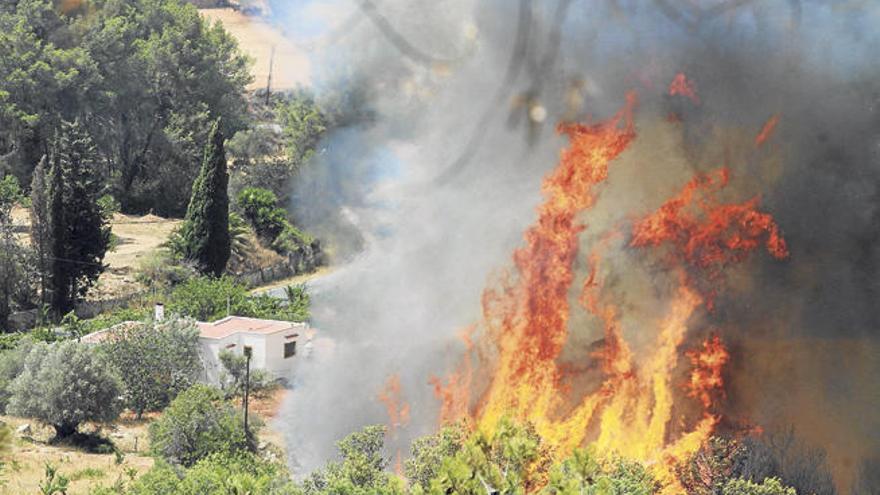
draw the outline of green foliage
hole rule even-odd
[[[45,469],[45,475],[43,481],[40,482],[39,487],[41,495],[65,495],[67,492],[70,480],[59,473],[57,467],[46,462]]]
[[[85,320],[81,320],[82,329],[82,333],[86,335],[97,331],[106,329],[123,322],[132,321],[140,321],[144,320],[151,314],[151,310],[145,307],[137,306],[116,309],[112,311],[103,313],[91,319]]]
[[[233,454],[238,452],[255,450],[253,434],[245,431],[242,416],[223,397],[219,390],[204,385],[198,384],[178,395],[165,410],[163,416],[150,425],[150,441],[153,454],[172,463],[189,467],[213,453]]]
[[[240,191],[237,197],[237,206],[242,211],[245,218],[251,225],[261,240],[277,252],[284,254],[299,251],[313,243],[315,239],[297,229],[288,219],[286,211],[280,207],[278,199],[272,191],[266,189],[250,187]]]
[[[283,466],[263,460],[255,455],[243,451],[232,454],[214,453],[201,460],[188,470],[179,473],[172,467],[160,461],[148,472],[134,483],[129,493],[131,495],[191,495],[214,494],[281,495],[298,493],[290,480]]]
[[[98,169],[98,156],[92,139],[78,120],[71,123],[63,123],[60,133],[53,146],[51,177],[48,196],[51,244],[51,282],[53,294],[52,306],[57,314],[65,314],[72,310],[76,301],[84,296],[105,269],[102,260],[109,246],[111,234],[109,224],[97,203],[104,188]]]
[[[121,205],[111,194],[105,194],[99,198],[98,197],[97,204],[99,209],[103,217],[108,221],[112,220],[113,216],[121,211]]]
[[[22,339],[17,342],[14,348],[0,352],[0,412],[4,412],[11,396],[10,384],[23,372],[26,358],[35,343],[29,339]]]
[[[549,483],[541,493],[559,495],[650,495],[658,493],[660,485],[655,481],[644,465],[631,461],[616,458],[601,464],[588,450],[578,449],[567,459],[553,468],[550,475]]]
[[[797,495],[797,491],[793,488],[784,486],[777,478],[767,478],[762,483],[758,484],[748,480],[740,479],[729,480],[724,486],[722,491],[722,495]]]
[[[48,283],[51,276],[51,264],[49,259],[52,247],[51,234],[47,177],[48,169],[48,157],[44,154],[32,174],[30,201],[31,205],[30,212],[31,227],[30,232],[31,245],[33,246],[35,266],[38,280],[40,304],[46,307],[48,300]]]
[[[278,199],[272,191],[265,189],[249,187],[239,192],[237,196],[237,203],[245,218],[254,228],[258,236],[270,243],[276,239],[289,223],[286,217],[286,213],[283,209],[278,207]]]
[[[20,188],[18,180],[14,176],[8,175],[0,179],[0,331],[7,326],[8,319],[14,309],[26,305],[31,298],[29,274],[31,270],[30,251],[17,240],[12,222],[11,213],[13,207],[25,200]]]
[[[17,204],[24,200],[18,180],[13,175],[8,175],[0,179],[0,220],[8,218],[13,207]]]
[[[98,479],[102,478],[106,476],[106,472],[101,469],[90,467],[73,472],[69,477],[69,480],[73,482],[85,479],[91,480]]]
[[[404,466],[406,475],[411,484],[418,485],[422,490],[427,490],[430,486],[430,481],[435,478],[439,471],[444,459],[452,457],[460,450],[467,437],[467,431],[464,424],[454,424],[442,428],[435,434],[417,439],[413,443],[411,449],[411,458],[406,461]]]
[[[484,493],[488,490],[496,490],[502,493],[517,494],[531,492],[544,485],[551,460],[549,451],[542,444],[540,438],[532,428],[518,425],[506,419],[501,422],[494,436],[488,437],[482,433],[475,433],[456,454],[443,462],[437,476],[432,481],[428,492],[434,494],[454,492],[465,494]]]
[[[342,461],[330,463],[322,469],[314,472],[304,481],[303,488],[306,495],[337,495],[400,494],[404,493],[401,480],[386,471],[388,461],[383,455],[385,427],[377,425],[366,427],[362,431],[351,434],[337,444]]]
[[[313,156],[315,148],[326,130],[328,125],[325,117],[309,95],[303,93],[278,107],[277,112],[283,129],[288,156],[293,163],[298,164],[306,162]]]
[[[124,399],[127,407],[136,413],[139,419],[145,411],[158,411],[167,406],[178,394],[192,385],[203,370],[199,354],[198,329],[192,321],[175,319],[164,322],[147,322],[114,328],[102,346],[110,361],[120,373],[125,387]]]
[[[177,0],[107,0],[81,3],[81,8],[56,9],[50,0],[29,0],[20,2],[6,2],[0,12],[0,46],[5,47],[0,66],[0,155],[10,154],[10,164],[18,176],[25,179],[64,120],[82,117],[96,141],[98,152],[120,200],[126,208],[155,209],[166,214],[182,214],[188,198],[185,193],[195,176],[209,123],[221,115],[230,134],[244,127],[246,112],[243,90],[250,81],[249,60],[239,52],[235,40],[218,25],[211,26],[193,7]]]
[[[27,355],[22,371],[9,387],[11,396],[6,409],[10,414],[34,418],[54,427],[59,438],[64,438],[74,434],[80,423],[87,421],[107,422],[117,418],[121,410],[122,384],[106,358],[92,347],[73,341],[67,341],[51,344],[35,344]]]
[[[189,265],[181,262],[171,254],[171,250],[161,249],[147,255],[141,260],[135,276],[136,280],[148,288],[163,290],[172,288],[196,275],[195,270]],[[174,238],[179,240],[179,234]]]
[[[308,294],[303,290],[296,293],[296,298],[288,302],[266,295],[250,295],[246,287],[227,277],[216,279],[202,277],[191,279],[175,288],[169,296],[168,310],[172,312],[202,321],[213,321],[224,317],[228,314],[247,317],[293,321],[304,321],[308,319],[310,302]]]
[[[184,258],[195,262],[198,270],[204,274],[211,274],[216,277],[222,276],[231,253],[229,222],[228,176],[223,134],[218,120],[213,125],[205,151],[202,167],[192,189],[192,194],[184,223],[180,233],[183,243],[183,254]]]
[[[248,297],[248,292],[246,287],[235,282],[232,278],[226,277],[215,279],[204,277],[196,277],[188,280],[174,289],[169,297],[168,311],[202,321],[213,321],[227,316],[227,308],[231,314],[238,314],[237,310]]]
[[[240,397],[244,396],[247,364],[245,355],[235,353],[224,349],[219,352],[219,359],[223,367],[220,376],[221,388],[227,398]],[[268,392],[277,388],[279,384],[265,370],[251,368],[249,378],[249,392],[253,397],[265,396]]]

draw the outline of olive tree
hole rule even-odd
[[[80,424],[87,421],[108,422],[117,418],[122,408],[121,394],[122,384],[106,357],[94,348],[76,341],[68,341],[51,344],[36,344],[27,355],[22,372],[9,386],[10,397],[7,412],[14,415],[34,418],[54,427],[58,438],[64,438],[75,434]]]

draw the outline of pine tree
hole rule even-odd
[[[103,185],[97,167],[97,156],[93,142],[79,122],[64,123],[55,144],[52,169],[50,173],[49,196],[48,201],[51,244],[52,286],[53,291],[52,308],[59,316],[73,310],[76,301],[85,295],[98,278],[105,268],[102,262],[110,241],[110,228],[97,203],[103,189]]]
[[[229,230],[229,208],[227,163],[224,148],[224,138],[218,119],[212,127],[206,147],[202,166],[200,172],[193,185],[191,198],[181,233],[186,258],[195,262],[202,273],[217,276],[222,275],[231,252],[231,244]]]
[[[39,286],[40,300],[41,304],[46,304],[48,292],[47,286],[50,276],[51,266],[49,262],[51,247],[51,238],[49,212],[48,184],[46,182],[48,169],[48,157],[44,154],[32,175],[30,199],[31,203],[30,215],[31,221],[30,235],[35,257]]]

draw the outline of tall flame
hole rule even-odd
[[[677,283],[663,317],[639,332],[654,332],[654,342],[647,354],[636,357],[621,328],[622,307],[604,292],[599,268],[607,242],[621,235],[613,231],[604,235],[587,256],[588,272],[581,286],[580,305],[601,323],[605,334],[600,350],[584,359],[598,358],[604,376],[593,392],[572,399],[564,383],[567,371],[557,362],[568,338],[571,311],[570,290],[573,286],[581,233],[587,228],[577,218],[597,202],[597,186],[606,181],[610,165],[636,137],[632,114],[637,97],[631,92],[623,109],[608,121],[593,125],[565,124],[558,129],[570,139],[570,146],[562,152],[558,167],[545,178],[542,189],[544,201],[538,208],[538,220],[524,233],[525,245],[513,253],[514,270],[503,275],[499,283],[486,289],[482,297],[483,316],[478,337],[494,351],[488,371],[489,381],[475,405],[470,403],[476,375],[469,351],[460,370],[445,381],[432,379],[436,394],[443,401],[442,420],[447,421],[467,416],[481,430],[492,433],[504,415],[530,422],[560,456],[589,443],[601,453],[616,453],[650,463],[668,493],[679,493],[672,466],[698,449],[709,438],[719,418],[712,410],[715,393],[721,386],[721,369],[729,357],[719,339],[707,341],[702,352],[688,355],[695,367],[688,393],[699,400],[702,412],[683,433],[670,428],[677,388],[673,386],[673,377],[688,330],[689,320],[700,307],[711,310],[724,266],[743,261],[748,253],[763,245],[775,259],[788,256],[786,245],[771,215],[757,211],[758,197],[742,203],[724,204],[715,197],[728,183],[730,173],[725,167],[711,174],[696,176],[656,211],[633,224],[629,245],[632,250],[660,249]],[[670,90],[683,91],[694,87],[682,76]],[[474,347],[470,329],[465,337],[468,350]]]

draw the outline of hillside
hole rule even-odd
[[[278,90],[288,90],[310,85],[311,65],[305,49],[284,36],[282,30],[266,21],[230,8],[216,8],[214,9],[200,9],[201,15],[213,22],[220,22],[236,38],[242,51],[254,59],[252,70],[254,80],[247,88],[253,90],[265,88],[271,65],[272,69],[272,88]]]

